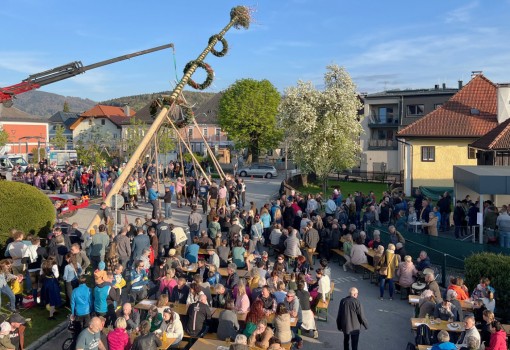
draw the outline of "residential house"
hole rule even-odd
[[[64,136],[66,137],[67,141],[66,149],[74,149],[73,138],[73,132],[70,128],[78,119],[81,115],[79,113],[75,113],[65,112],[60,111],[51,116],[48,120],[49,126],[49,137],[50,141],[55,137],[57,128],[58,126],[62,126],[64,129]]]
[[[370,94],[364,96],[364,113],[365,117],[362,121],[364,132],[360,137],[362,151],[359,172],[376,172],[399,173],[403,167],[402,159],[403,148],[396,138],[399,130],[423,117],[439,107],[459,90],[455,88],[447,88],[444,83],[441,89],[438,84],[432,89],[391,90]],[[460,87],[462,82],[458,81]]]
[[[233,142],[228,140],[227,134],[220,127],[218,119],[219,117],[219,102],[223,94],[224,93],[217,93],[195,111],[195,119],[199,128],[198,128],[193,124],[188,126],[181,131],[181,134],[186,140],[189,139],[193,152],[206,154],[207,150],[202,135],[212,149],[218,150],[233,146]]]
[[[510,116],[510,84],[497,84],[497,116],[499,125],[480,138],[470,145],[470,146],[476,150],[477,165],[510,166],[510,119],[507,118]]]
[[[124,108],[112,106],[100,105],[98,104],[89,110],[82,113],[76,121],[69,127],[73,134],[73,140],[75,147],[79,141],[86,141],[86,139],[92,137],[91,132],[93,130],[105,135],[104,139],[105,145],[112,146],[112,145],[119,146],[122,136],[122,126],[130,123],[130,118],[135,115],[135,111],[131,109],[127,106]]]
[[[498,125],[497,106],[497,86],[480,73],[474,72],[471,81],[441,106],[398,132],[397,137],[404,145],[404,191],[409,195],[413,189],[421,186],[432,187],[453,187],[453,165],[477,165],[476,150],[469,146],[478,139],[491,131]]]
[[[7,108],[0,104],[0,128],[7,132],[10,137],[6,146],[0,148],[0,153],[17,154],[22,154],[26,156],[30,153],[35,149],[43,147],[47,147],[49,139],[48,124],[47,119],[37,116],[31,115],[14,107]]]

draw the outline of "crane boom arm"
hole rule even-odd
[[[85,66],[79,61],[72,62],[49,70],[31,75],[20,83],[8,87],[0,88],[0,103],[12,104],[12,98],[19,94],[39,88],[43,86],[66,79],[96,68],[150,53],[161,50],[175,47],[172,43],[148,49],[106,60]]]

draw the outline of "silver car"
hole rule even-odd
[[[278,173],[275,167],[271,165],[261,164],[252,164],[252,165],[241,168],[240,168],[238,172],[241,177],[252,176],[259,176],[267,178],[277,177]]]

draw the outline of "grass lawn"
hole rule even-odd
[[[328,195],[332,192],[335,187],[338,187],[341,191],[345,199],[348,194],[352,194],[356,191],[360,191],[367,195],[370,191],[374,191],[376,197],[380,197],[382,194],[382,192],[388,190],[388,185],[384,183],[368,182],[358,182],[348,181],[350,182],[335,180],[328,180]],[[310,183],[306,186],[302,186],[296,189],[299,192],[306,194],[310,193],[315,194],[322,192],[322,184],[310,184]]]
[[[30,318],[31,322],[27,324],[27,328],[25,332],[25,348],[39,338],[50,331],[66,319],[70,312],[63,307],[57,309],[58,313],[54,315],[58,320],[48,320],[49,312],[44,308],[37,306],[29,309],[22,309],[20,313],[24,318]],[[8,316],[12,313],[5,306],[8,301],[2,294],[2,307],[1,312]]]

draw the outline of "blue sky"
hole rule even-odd
[[[311,81],[320,87],[326,66],[333,63],[346,67],[361,92],[373,92],[396,88],[429,88],[444,83],[455,88],[459,79],[467,83],[473,70],[482,70],[490,80],[501,83],[510,81],[510,20],[510,1],[476,1],[444,0],[414,1],[392,0],[383,1],[305,0],[260,0],[256,3],[225,0],[212,1],[98,0],[81,1],[71,0],[4,0],[0,9],[0,21],[2,28],[2,44],[0,48],[0,87],[16,84],[29,75],[79,59],[86,65],[110,58],[172,42],[176,48],[176,56],[179,78],[185,63],[197,57],[207,44],[208,38],[228,24],[230,8],[241,3],[254,8],[254,22],[249,30],[232,30],[226,35],[230,48],[229,54],[221,59],[210,55],[206,59],[216,72],[214,84],[206,91],[219,92],[240,78],[268,79],[281,91],[300,80]],[[175,82],[175,72],[171,50],[164,50],[90,71],[77,77],[43,87],[43,91],[92,99],[98,101],[121,96],[169,90]],[[196,81],[203,81],[204,73],[195,73]]]

